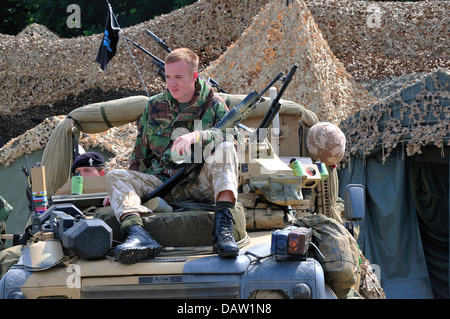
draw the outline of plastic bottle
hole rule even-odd
[[[318,161],[317,160],[316,165],[317,165],[321,176],[321,180],[325,180],[329,178],[329,174],[327,169],[325,163]]]
[[[306,178],[306,172],[303,167],[301,162],[300,161],[295,159],[296,158],[292,158],[289,165],[293,171],[294,175],[297,176],[301,176],[305,178]]]
[[[71,192],[72,195],[78,195],[83,193],[83,178],[80,173],[81,172],[75,172],[75,176],[72,177]]]

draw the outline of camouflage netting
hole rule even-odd
[[[284,95],[285,99],[295,101],[316,114],[321,121],[327,121],[336,124],[352,113],[368,105],[374,101],[373,97],[346,72],[344,65],[336,59],[304,2],[294,1],[287,7],[285,0],[273,0],[268,3],[260,14],[256,16],[251,26],[244,32],[236,43],[229,47],[225,54],[215,61],[205,70],[205,74],[212,77],[231,92],[240,92],[247,91],[251,88],[261,91],[280,71],[287,73],[293,64],[299,65],[296,75]]]
[[[341,165],[346,166],[352,155],[358,156],[363,158],[381,149],[384,161],[397,146],[401,146],[406,152],[407,157],[421,152],[421,147],[428,145],[434,145],[443,149],[444,145],[450,146],[450,71],[446,69],[440,69],[423,76],[412,84],[397,91],[391,95],[378,101],[374,106],[365,109],[351,116],[341,123],[341,129],[345,133],[347,141],[345,154]]]
[[[36,105],[52,105],[57,101],[81,94],[85,90],[98,87],[105,91],[116,88],[135,90],[144,90],[127,50],[124,39],[121,39],[116,56],[108,65],[106,73],[101,70],[95,60],[103,34],[67,39],[59,38],[42,25],[31,25],[16,36],[0,34],[0,89],[2,93],[0,97],[0,114],[12,114]],[[261,5],[258,1],[220,0],[200,0],[192,5],[143,23],[124,29],[124,35],[138,43],[161,58],[167,54],[144,32],[145,27],[154,32],[168,43],[172,48],[187,46],[199,54],[203,64],[216,59],[245,29],[251,22],[252,17],[260,10]],[[149,91],[155,93],[163,87],[162,81],[157,78],[154,65],[150,62],[150,58],[138,49],[131,46],[131,50]],[[194,28],[185,28],[190,24]]]
[[[363,255],[361,251],[360,252],[359,256],[361,260],[360,269],[361,267],[361,277],[360,281],[359,292],[363,298],[368,299],[386,299],[385,293],[379,282],[379,280],[375,274],[369,260]]]
[[[12,139],[4,146],[0,150],[0,165],[8,166],[18,158],[26,154],[30,154],[36,150],[43,149],[46,145],[50,136],[57,125],[64,116],[59,116],[46,119],[46,120],[34,128],[17,137]]]
[[[200,54],[202,69],[210,65],[207,71],[230,93],[246,94],[252,89],[260,90],[280,71],[287,72],[294,62],[301,66],[283,98],[296,102],[317,113],[320,119],[337,123],[355,111],[373,125],[379,125],[373,119],[379,116],[389,99],[383,100],[378,111],[373,106],[373,96],[365,91],[364,86],[378,97],[397,99],[403,119],[423,118],[413,125],[416,143],[409,143],[408,155],[420,151],[420,143],[433,142],[442,147],[449,130],[449,109],[436,108],[426,114],[441,119],[438,124],[419,129],[425,119],[416,104],[408,106],[390,93],[392,87],[398,89],[437,67],[444,68],[443,74],[448,74],[450,63],[448,56],[449,15],[450,3],[446,1],[392,2],[329,0],[300,1],[270,0],[200,0],[192,5],[143,23],[124,29],[124,34],[163,59],[166,53],[143,32],[146,27],[165,40],[171,48],[186,46]],[[32,25],[16,36],[0,35],[0,120],[14,116],[27,117],[27,111],[34,108],[37,115],[43,108],[54,109],[51,117],[26,125],[2,122],[0,139],[6,126],[21,126],[22,134],[10,140],[0,151],[0,165],[8,165],[19,157],[45,147],[52,132],[72,109],[91,103],[100,102],[103,97],[89,96],[85,102],[61,113],[61,104],[69,104],[90,92],[116,92],[115,98],[137,94],[143,94],[144,90],[122,39],[116,56],[109,64],[105,74],[94,61],[102,34],[63,40],[42,26]],[[127,163],[136,134],[135,122],[100,133],[83,134],[80,143],[85,149],[100,147],[116,155],[106,163],[107,169],[128,167]],[[401,141],[394,133],[405,129],[392,118],[383,134],[376,126],[359,127],[363,131],[351,131],[352,117],[342,128],[348,130],[346,158],[360,149],[369,151],[382,141],[387,153]],[[160,91],[164,87],[147,55],[130,46],[150,94]],[[368,270],[360,288],[367,291],[366,298],[385,296],[368,267],[363,268]],[[431,106],[436,106],[435,101],[449,97],[448,87],[435,92],[421,91],[419,95]]]
[[[444,49],[448,40],[448,15],[449,3],[444,1],[430,1],[415,3],[370,2],[380,8],[380,27],[369,28],[368,20],[375,11],[369,9],[369,3],[358,1],[305,1],[309,9],[296,1],[287,9],[285,1],[273,1],[269,6],[279,5],[273,13],[259,11],[270,1],[230,0],[200,0],[192,5],[124,30],[125,35],[161,57],[165,54],[143,31],[145,27],[154,31],[172,47],[188,46],[200,54],[203,66],[217,58],[235,41],[258,13],[255,24],[285,25],[284,32],[289,25],[300,25],[292,30],[287,40],[275,41],[275,36],[280,36],[283,30],[274,29],[270,35],[272,40],[262,39],[266,44],[268,53],[288,46],[282,43],[295,40],[309,41],[309,48],[317,48],[322,55],[307,55],[308,59],[323,57],[330,60],[318,60],[335,70],[342,70],[342,74],[332,73],[336,80],[343,82],[339,87],[353,88],[354,82],[343,67],[358,81],[371,81],[366,87],[376,89],[385,81],[383,77],[393,77],[405,73],[410,73],[406,81],[417,77],[414,73],[428,71],[434,66],[449,67],[449,60],[444,58]],[[121,87],[142,91],[142,87],[122,40],[118,48],[118,53],[108,66],[107,72],[103,73],[94,61],[102,35],[69,39],[61,39],[41,25],[30,25],[19,36],[0,35],[0,75],[1,81],[0,114],[17,114],[34,106],[53,105],[57,102],[75,96],[95,87],[105,90]],[[11,140],[0,150],[0,164],[7,165],[22,155],[44,147],[58,118],[50,117],[34,128]],[[87,146],[100,146],[120,156],[114,165],[125,166],[124,160],[129,152],[123,131],[134,130],[129,124],[123,128],[112,128],[106,133],[83,135]],[[137,49],[131,48],[150,92],[158,91],[163,87],[146,55]],[[321,89],[327,91],[324,85],[332,82],[325,73],[309,70],[312,76],[321,75]],[[283,65],[270,68],[270,72],[287,71],[293,61],[284,62],[285,56],[280,56]],[[214,65],[230,63],[225,55]],[[191,23],[193,15],[198,21],[190,28],[180,27]],[[401,87],[405,79],[397,76],[396,88]],[[271,73],[261,80],[261,86],[275,75]],[[293,19],[292,14],[298,11],[304,19]],[[298,78],[305,66],[304,61],[300,60],[301,67],[297,73]],[[241,87],[246,93],[251,85],[245,85],[241,80]],[[310,37],[303,37],[307,28],[314,34]],[[230,48],[236,55],[237,44]],[[248,56],[243,55],[241,63],[246,62]],[[296,95],[302,94],[301,89],[296,89]],[[296,83],[291,83],[287,95]],[[295,53],[296,48],[291,47],[289,52]],[[261,44],[253,43],[260,50]],[[309,38],[319,43],[314,45]],[[253,29],[257,34],[263,31]],[[222,83],[225,90],[231,90]],[[340,93],[339,99],[346,98]],[[257,79],[249,79],[255,83]],[[332,113],[332,109],[325,112]]]
[[[104,164],[107,171],[118,168],[128,169],[128,162],[137,132],[135,123],[130,123],[122,126],[112,128],[105,132],[94,134],[82,134],[79,143],[85,150],[97,147],[116,155]],[[53,132],[58,125],[67,118],[64,116],[59,116],[46,119],[44,122],[32,129],[9,141],[4,147],[0,148],[0,165],[8,166],[18,158],[25,154],[29,154],[34,151],[45,148]]]
[[[100,43],[101,35],[68,39],[60,39],[43,26],[31,25],[17,36],[0,35],[0,86],[2,93],[0,97],[0,121],[7,121],[0,127],[0,137],[5,142],[42,122],[46,117],[68,113],[73,109],[85,104],[102,101],[108,94],[117,98],[128,96],[134,92],[144,93],[143,87],[122,40],[117,55],[109,65],[105,75],[94,61]],[[449,59],[445,57],[449,31],[449,2],[444,1],[398,2],[378,2],[331,0],[305,1],[305,2],[335,57],[341,61],[350,75],[357,81],[362,82],[420,72],[427,72],[436,67],[449,68]],[[270,0],[253,1],[249,0],[200,0],[192,5],[129,28],[124,28],[125,35],[161,57],[166,54],[144,33],[143,28],[148,28],[167,41],[171,47],[188,46],[201,55],[203,67],[216,59],[231,45],[250,24],[253,18]],[[151,95],[162,88],[162,82],[155,76],[154,67],[146,55],[137,49],[131,48]],[[373,18],[379,8],[379,28]],[[83,101],[78,105],[73,105],[78,101]],[[280,2],[282,8],[286,2]],[[10,120],[21,124],[15,125]]]
[[[376,79],[396,77],[405,74],[428,72],[439,67],[450,68],[450,61],[448,57],[450,10],[450,2],[444,1],[385,2],[340,0],[333,1],[327,0],[306,1],[310,11],[334,54],[345,66],[348,72],[359,82],[364,82]]]

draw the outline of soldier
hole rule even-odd
[[[198,76],[198,56],[189,49],[182,48],[172,51],[167,57],[165,63],[165,73],[167,88],[164,92],[151,97],[138,125],[138,134],[131,157],[129,170],[113,170],[107,174],[107,186],[110,203],[121,226],[121,231],[126,237],[125,242],[115,248],[115,258],[122,263],[131,264],[143,259],[155,258],[164,248],[143,228],[143,222],[140,214],[152,212],[142,204],[140,198],[153,191],[177,171],[176,156],[188,154],[193,143],[200,143],[204,149],[210,142],[215,144],[214,154],[206,158],[200,171],[190,175],[186,181],[181,183],[164,198],[169,202],[191,199],[200,201],[215,200],[215,222],[213,232],[213,244],[220,257],[237,257],[239,250],[233,236],[233,219],[232,215],[237,196],[237,157],[234,142],[224,141],[221,134],[212,129],[229,110],[221,98],[215,96],[212,88]],[[189,132],[177,137],[173,136],[172,132]]]
[[[101,154],[94,152],[88,152],[81,154],[76,158],[71,167],[72,174],[79,172],[82,177],[91,176],[102,176],[105,174],[104,165],[104,159]],[[17,263],[21,256],[21,252],[23,245],[19,244],[0,251],[0,278],[7,272],[10,267]],[[4,230],[4,222],[7,216],[12,209],[12,208],[0,195],[0,229]],[[5,219],[2,218],[6,215]]]
[[[13,208],[1,195],[0,197],[0,233],[4,232],[6,226],[6,222],[9,215]],[[0,241],[0,250],[4,249],[6,247],[3,241]]]
[[[72,174],[79,173],[82,177],[89,176],[105,176],[104,164],[104,160],[102,156],[98,153],[94,152],[87,152],[82,154],[81,154],[76,158],[71,167]]]

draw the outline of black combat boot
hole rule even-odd
[[[127,237],[124,243],[116,247],[115,252],[115,259],[119,261],[124,264],[133,264],[139,261],[139,260],[152,259],[158,256],[161,252],[163,248],[140,224],[133,224],[135,225],[128,226],[124,232]]]
[[[235,206],[231,203],[227,203],[232,206],[229,208],[221,208],[224,202],[219,202],[216,207],[215,216],[215,222],[213,232],[213,246],[214,252],[218,253],[219,257],[224,257],[233,258],[239,255],[239,249],[235,241],[233,234],[233,223],[235,224],[231,211],[231,209]],[[226,203],[225,206],[229,206]]]

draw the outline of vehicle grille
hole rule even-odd
[[[203,298],[214,299],[220,298],[229,299],[237,299],[239,296],[239,288],[237,283],[227,283],[219,282],[217,283],[178,283],[160,284],[156,285],[152,284],[122,285],[109,285],[84,287],[81,294],[83,298],[91,299],[100,298],[112,298],[110,299],[118,298],[122,299],[129,298],[146,299],[144,298],[155,299],[172,299],[176,298],[191,299],[199,299]]]

